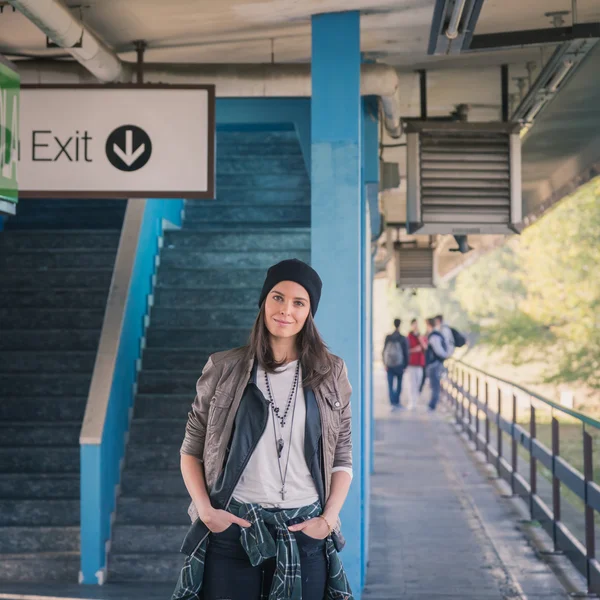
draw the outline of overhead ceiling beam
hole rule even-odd
[[[475,35],[465,50],[470,52],[509,49],[533,45],[555,44],[580,39],[600,38],[600,23],[584,23],[571,26],[563,27],[504,32],[488,34]]]

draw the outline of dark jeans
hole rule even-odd
[[[402,387],[402,381],[404,373],[404,367],[388,367],[387,371],[388,385],[390,402],[392,406],[399,406]]]
[[[441,388],[441,376],[442,378],[444,368],[442,363],[438,361],[427,366],[426,370],[427,372],[427,376],[430,382],[431,392],[431,399],[428,407],[433,410],[435,409],[439,400]]]
[[[262,589],[269,591],[275,570],[276,558],[269,559],[256,567],[252,566],[247,555],[240,542],[240,526],[233,524],[221,534],[210,534],[205,564],[203,587],[204,600],[260,600]],[[299,550],[301,567],[302,587],[302,598],[308,600],[324,600],[328,574],[328,565],[325,548],[326,540],[316,540],[301,532],[296,532],[295,535]],[[275,532],[268,526],[273,535]]]

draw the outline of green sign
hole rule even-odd
[[[19,138],[19,102],[20,76],[11,63],[0,57],[0,213],[14,214],[18,197],[17,169]]]

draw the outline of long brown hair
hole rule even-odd
[[[333,371],[333,360],[330,352],[318,331],[311,312],[310,311],[303,328],[298,334],[296,340],[298,353],[303,375],[303,386],[312,389],[319,386]],[[247,348],[247,358],[257,358],[262,368],[272,374],[276,368],[283,365],[284,361],[278,362],[274,358],[270,342],[270,334],[265,323],[265,302],[263,302],[253,326]]]

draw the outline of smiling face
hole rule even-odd
[[[277,338],[288,338],[295,337],[303,328],[310,311],[310,302],[308,293],[304,287],[292,281],[283,281],[276,284],[266,297],[265,304],[265,323],[270,334]]]

